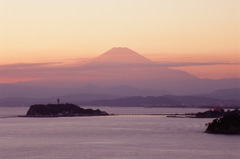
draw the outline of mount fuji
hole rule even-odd
[[[134,51],[130,49],[122,47],[115,47],[106,52],[92,60],[91,63],[104,64],[110,64],[108,63],[115,64],[148,64],[152,63],[152,61]]]
[[[56,66],[30,67],[32,66],[22,68],[17,71],[15,71],[13,75],[27,75],[33,78],[38,78],[39,80],[4,85],[4,90],[9,94],[3,93],[4,97],[15,97],[19,95],[16,92],[20,92],[20,96],[29,90],[31,90],[29,94],[34,94],[32,92],[45,95],[51,92],[48,96],[53,97],[57,95],[61,95],[75,93],[102,94],[100,93],[120,96],[139,95],[163,95],[163,93],[178,95],[185,95],[204,94],[215,91],[220,89],[239,88],[240,79],[222,79],[218,80],[206,79],[200,79],[186,72],[162,66],[130,49],[119,47],[117,48],[113,48],[99,56],[91,60],[84,65]],[[94,89],[85,89],[87,85],[95,85]],[[119,91],[115,89],[117,88],[125,91]],[[50,86],[52,91],[47,91]],[[4,72],[12,73],[9,70]],[[131,95],[127,93],[131,91]],[[3,87],[3,83],[0,88]],[[53,89],[54,87],[59,89]]]

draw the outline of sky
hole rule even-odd
[[[128,47],[154,61],[165,62],[198,62],[207,63],[211,62],[228,63],[227,65],[185,66],[174,68],[186,71],[201,78],[211,78],[215,79],[224,78],[240,77],[239,69],[240,55],[240,0],[100,0],[26,0],[0,0],[0,65],[9,65],[19,63],[27,63],[50,62],[86,59],[96,57],[108,50],[114,47]]]

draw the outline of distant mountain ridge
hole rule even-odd
[[[138,106],[145,107],[161,107],[165,106],[174,107],[217,107],[221,106],[222,107],[236,108],[240,107],[240,100],[233,100],[219,99],[201,96],[173,96],[169,95],[165,96],[145,96],[147,97],[140,96],[122,97],[120,98],[109,95],[85,94],[78,94],[80,95],[68,96],[56,97],[43,99],[25,98],[10,98],[0,99],[0,106],[24,106],[26,107],[35,104],[53,104],[57,103],[57,99],[60,99],[60,103],[72,103],[83,106],[127,106],[140,107]]]
[[[104,100],[100,100],[88,102],[82,102],[78,103],[83,105],[104,106],[135,106],[154,107],[158,107],[167,106],[172,107],[170,106],[183,107],[216,107],[220,106],[225,107],[240,107],[240,100],[229,100],[217,99],[208,97],[200,96],[172,96],[169,95],[165,96],[160,96],[156,97],[152,96],[143,97],[139,96],[130,97],[114,99]]]
[[[78,94],[89,94],[93,95],[96,94],[100,94],[102,95],[107,94],[113,96],[121,97],[132,96],[145,96],[149,95],[156,96],[168,94],[172,94],[171,93],[164,90],[144,89],[128,86],[123,85],[119,86],[109,87],[99,87],[95,85],[89,85],[82,87],[57,88],[51,87],[42,87],[30,86],[26,86],[19,84],[0,84],[0,99],[3,98],[19,97],[26,98],[49,98],[53,97],[62,96],[72,95],[74,96]]]
[[[37,96],[37,99],[34,93],[32,96],[28,96],[28,93],[22,94],[18,94],[18,96],[0,97],[0,106],[29,106],[35,104],[43,104],[56,103],[59,98],[61,103],[72,103],[80,105],[105,106],[210,106],[233,106],[240,107],[240,98],[228,98],[228,96],[223,97],[224,93],[221,94],[221,98],[209,97],[213,94],[211,93],[204,95],[190,95],[186,96],[166,95],[160,91],[139,89],[126,86],[122,86],[110,88],[99,88],[93,85],[91,85],[80,89],[74,90],[68,89],[64,92],[73,92],[78,90],[78,93],[73,93],[62,95],[56,95],[56,97],[54,92],[65,90],[57,88],[55,91],[54,89],[48,92],[48,93],[52,92],[51,96],[48,97],[44,96]],[[35,89],[31,88],[29,93],[36,91],[42,90],[38,88],[34,90]],[[42,92],[38,92],[37,91],[38,95],[43,94],[49,89],[47,89]],[[228,89],[225,91],[229,92],[232,90],[239,90],[237,89]],[[219,90],[218,92],[224,92],[224,90]]]
[[[212,98],[225,99],[239,99],[240,101],[240,88],[233,88],[229,89],[223,89],[217,90],[208,94],[205,94],[205,96],[212,97]]]
[[[159,96],[168,94],[177,95],[188,95],[207,94],[214,91],[222,89],[236,88],[240,87],[240,79],[236,78],[214,80],[210,79],[200,79],[186,72],[179,70],[162,66],[157,64],[134,51],[127,48],[123,48],[114,48],[108,51],[84,65],[80,64],[69,65],[65,66],[39,65],[35,67],[30,67],[33,65],[24,65],[24,68],[19,69],[11,74],[11,71],[2,69],[0,73],[9,72],[12,76],[26,74],[32,78],[36,76],[39,80],[23,82],[12,84],[0,84],[0,98],[10,98],[14,97],[33,98],[48,98],[70,94],[106,94],[115,95],[123,97],[130,96]],[[93,84],[93,87],[89,87],[89,84]]]

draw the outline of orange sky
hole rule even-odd
[[[155,61],[178,62],[231,62],[235,63],[240,62],[240,4],[239,0],[153,0],[92,0],[85,1],[81,0],[45,0],[41,1],[33,0],[1,0],[0,5],[0,65],[19,63],[28,63],[70,60],[78,58],[92,58],[98,56],[113,47],[120,46],[130,48],[143,55]],[[239,65],[230,65],[178,67],[178,69],[182,69],[202,78],[222,78],[239,77]],[[0,77],[2,79],[8,77]]]

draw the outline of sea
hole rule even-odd
[[[103,110],[109,113],[122,115],[108,116],[82,117],[37,118],[17,117],[19,115],[25,115],[29,107],[0,107],[0,159],[240,159],[240,135],[220,135],[204,133],[207,124],[214,119],[182,118],[172,118],[165,115],[152,115],[155,114],[189,113],[203,112],[207,109],[191,108],[162,108],[116,107],[90,107],[90,108]]]

